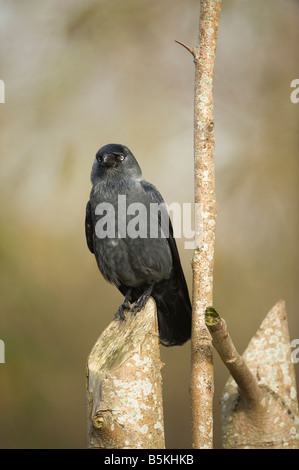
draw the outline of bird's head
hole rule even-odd
[[[91,178],[93,183],[96,179],[105,177],[112,178],[121,178],[125,177],[128,178],[139,179],[142,177],[141,170],[135,158],[130,150],[126,146],[118,144],[107,144],[99,149],[96,154],[92,170]]]

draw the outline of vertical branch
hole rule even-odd
[[[194,120],[194,154],[195,180],[196,230],[195,248],[193,258],[193,299],[191,381],[190,391],[191,395],[193,444],[194,448],[213,448],[213,394],[214,388],[212,346],[211,338],[205,324],[205,310],[208,305],[213,305],[213,276],[216,211],[214,152],[215,141],[214,134],[213,99],[214,69],[219,17],[221,2],[210,0],[201,0],[199,42],[194,51],[195,75]]]
[[[205,311],[206,307],[213,304],[213,272],[216,213],[217,209],[215,193],[214,143],[213,93],[215,56],[221,0],[200,0],[200,24],[198,40],[198,45],[194,48],[181,44],[193,54],[195,66],[194,125],[194,159],[195,181],[195,248],[192,261],[193,273],[193,299],[191,376],[190,391],[192,415],[193,448],[212,448],[213,432],[213,365],[211,336],[205,325]]]

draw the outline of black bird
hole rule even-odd
[[[124,310],[130,308],[129,302],[134,302],[133,312],[137,313],[143,308],[150,296],[154,297],[157,307],[160,342],[166,346],[181,345],[191,338],[191,305],[189,295],[176,244],[170,219],[163,205],[164,201],[158,190],[151,184],[143,179],[140,167],[130,150],[125,146],[117,144],[107,144],[97,152],[93,165],[91,175],[92,188],[86,210],[85,226],[87,243],[90,251],[94,253],[99,269],[106,280],[116,286],[125,297],[124,301],[115,315],[125,320]],[[150,210],[159,204],[160,211]]]

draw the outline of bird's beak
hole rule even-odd
[[[101,159],[102,162],[104,166],[109,167],[113,167],[117,166],[116,159],[114,154],[104,154]]]

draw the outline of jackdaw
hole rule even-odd
[[[157,307],[160,342],[165,346],[181,345],[191,338],[191,305],[187,286],[173,233],[172,225],[163,199],[157,188],[143,178],[140,167],[132,153],[126,146],[117,144],[107,144],[97,152],[92,168],[91,176],[92,188],[86,208],[85,230],[88,248],[95,256],[98,267],[105,279],[116,286],[125,297],[115,316],[125,319],[124,311],[131,308],[129,304],[134,302],[132,308],[133,313],[139,312],[145,305],[150,296],[154,297]]]

